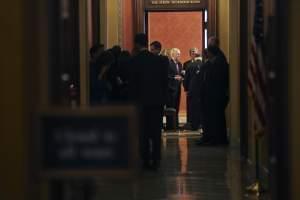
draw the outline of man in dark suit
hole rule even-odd
[[[196,48],[191,48],[189,52],[190,56],[191,59],[185,62],[183,66],[183,76],[184,74],[183,86],[186,93],[186,97],[187,119],[187,123],[185,124],[185,128],[188,129],[196,129],[198,128],[197,125],[192,126],[192,110],[194,109],[198,110],[197,109],[197,107],[195,108],[191,105],[191,97],[189,91],[189,89],[191,81],[196,74],[196,72],[199,72],[200,68],[200,67],[202,64],[201,60],[197,59],[198,53],[198,49]]]
[[[168,72],[167,66],[162,65],[160,57],[153,54],[147,50],[148,42],[146,34],[137,34],[134,41],[137,54],[133,57],[131,65],[131,70],[129,84],[129,91],[130,99],[137,104],[140,109],[140,118],[142,124],[140,134],[140,140],[141,154],[143,161],[144,167],[149,168],[158,169],[161,157],[161,135],[163,111],[163,107],[166,102],[166,95],[168,79]],[[150,142],[152,147],[150,149]]]
[[[180,127],[179,126],[179,116],[178,118],[180,101],[181,91],[181,84],[183,80],[182,71],[182,65],[179,60],[180,54],[180,50],[176,48],[172,48],[174,49],[171,49],[171,56],[168,73],[168,94],[167,107],[170,108],[175,108],[176,110],[176,118],[174,121],[173,116],[167,116],[167,130],[169,130]],[[176,124],[173,124],[175,120]]]
[[[152,43],[151,41],[150,48],[150,52],[154,54],[155,55],[160,55],[162,47],[161,43],[158,41],[153,41]]]
[[[158,41],[153,41],[152,43],[151,41],[150,48],[150,52],[157,56],[159,56],[162,67],[167,68],[168,70],[169,66],[169,58],[166,56],[161,54],[162,46],[160,42]],[[169,111],[165,108],[164,113],[168,118],[168,115],[171,115],[166,113]],[[166,88],[167,90],[165,93],[167,94],[168,90],[168,88]],[[163,122],[162,121],[162,125],[164,128],[165,129]]]
[[[227,62],[226,58],[223,53],[218,46],[214,45],[208,45],[208,54],[209,60],[202,66],[203,74],[202,79],[203,83],[201,89],[201,94],[203,102],[203,110],[204,118],[203,122],[204,134],[200,141],[198,141],[199,146],[200,145],[228,144],[227,135],[225,114],[225,110],[229,100],[229,96],[228,92],[229,88],[229,66]]]
[[[162,46],[160,42],[159,41],[155,41],[150,44],[150,52],[159,57],[160,62],[162,63],[159,63],[165,67],[162,68],[168,68],[169,66],[169,61],[168,57],[161,54]]]

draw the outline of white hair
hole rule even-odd
[[[176,48],[172,48],[170,51],[170,55],[172,59],[173,58],[174,60],[175,54],[180,54],[181,53],[180,49]]]

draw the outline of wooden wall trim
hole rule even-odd
[[[145,28],[144,11],[144,1],[140,0],[133,0],[134,10],[134,31],[135,35],[137,33],[145,32]]]
[[[209,21],[208,26],[208,36],[218,36],[216,35],[217,33],[217,4],[216,0],[209,0],[208,3],[208,17]]]

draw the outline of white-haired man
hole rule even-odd
[[[182,74],[182,65],[180,61],[179,62],[180,53],[181,53],[179,49],[177,48],[172,48],[170,52],[170,58],[171,56],[170,63],[168,73],[168,92],[167,103],[167,107],[176,109],[176,118],[174,121],[173,116],[167,116],[167,124],[166,128],[167,130],[171,130],[179,127],[179,119],[178,117],[180,100],[181,92],[181,84],[183,79]],[[173,124],[175,120],[176,124]]]

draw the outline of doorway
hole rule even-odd
[[[180,61],[183,64],[190,59],[189,52],[190,48],[197,47],[201,53],[207,42],[207,30],[205,25],[207,21],[207,12],[199,11],[150,11],[146,13],[146,31],[148,35],[149,42],[156,41],[160,41],[163,49],[179,48],[181,52]],[[180,116],[180,123],[185,123],[186,121],[187,106],[186,101],[186,95],[182,85],[181,89],[180,110],[179,114]]]

